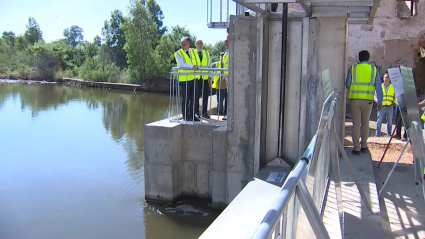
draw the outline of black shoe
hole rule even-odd
[[[397,135],[393,137],[396,139],[401,140],[401,135]]]
[[[361,152],[364,152],[368,150],[368,148],[366,146],[365,148],[361,148]],[[357,152],[358,152],[358,151],[357,150]]]
[[[227,116],[225,116],[221,119],[223,120],[227,120]]]
[[[208,119],[210,119],[210,115],[206,114],[203,114],[202,117]]]
[[[361,154],[360,153],[360,151],[352,150],[352,154],[357,155]]]
[[[192,120],[196,121],[200,121],[201,120],[198,114],[195,114],[194,117],[194,119]]]

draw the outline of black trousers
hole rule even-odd
[[[202,78],[198,80],[197,80],[196,84],[197,84],[198,91],[198,95],[196,99],[198,99],[195,103],[195,113],[199,115],[203,115],[207,114],[208,101],[210,93],[210,88],[208,84],[208,80],[203,80]],[[199,114],[199,97],[202,97],[202,109],[201,114]]]
[[[396,136],[402,137],[401,136],[401,131],[403,124],[403,120],[402,120],[399,107],[398,106],[396,107],[397,113],[396,120],[398,121],[396,127]],[[403,138],[407,138],[406,129],[404,129],[404,131]]]
[[[196,96],[195,83],[193,83],[197,80],[191,80],[193,81],[179,82],[181,98],[182,108],[182,113],[183,117],[185,120],[191,118],[192,115],[193,117],[194,102],[196,98]]]

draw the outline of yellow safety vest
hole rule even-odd
[[[366,63],[361,63],[351,67],[352,80],[351,85],[349,91],[349,99],[370,100],[372,101],[374,99],[375,91],[375,84],[377,72],[376,67]]]
[[[383,101],[382,105],[385,106],[391,106],[393,104],[394,100],[395,91],[392,84],[390,84],[388,88],[388,92],[387,93],[386,88],[384,84],[382,84],[383,97]]]
[[[421,119],[425,121],[425,112],[424,112],[421,117]]]
[[[224,67],[222,68],[227,68],[228,70],[229,66],[229,53],[227,52],[223,55],[223,59]],[[228,71],[224,71],[223,74],[228,74]]]
[[[227,84],[225,88],[223,85],[220,84],[225,84],[227,83],[220,80],[220,75],[218,74],[223,74],[224,76],[224,72],[219,71],[215,71],[215,73],[218,75],[214,76],[214,82],[212,86],[213,89],[227,89]],[[222,66],[221,62],[214,62],[215,68],[222,68]],[[224,62],[223,64],[225,64]]]
[[[210,67],[211,65],[211,59],[209,51],[203,50],[202,55],[203,56],[202,61],[200,60],[199,55],[197,49],[196,52],[197,62],[200,62],[199,67]],[[209,77],[206,75],[202,75],[202,76],[204,80],[208,80]],[[199,79],[201,78],[201,75],[197,75],[196,78]],[[208,73],[208,71],[198,71],[204,73]]]
[[[199,65],[198,61],[197,61],[199,58],[197,54],[196,50],[192,49],[189,49],[190,53],[191,56],[189,57],[183,49],[181,49],[178,51],[174,53],[175,58],[176,58],[177,66],[178,67],[180,67],[176,57],[177,56],[177,54],[186,62],[184,63],[195,65]],[[193,73],[196,71],[192,70],[178,70],[179,73],[183,73],[183,75],[179,75],[179,82],[191,81],[195,79],[195,75],[190,74],[188,73]]]

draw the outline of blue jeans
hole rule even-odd
[[[387,133],[390,137],[392,133],[392,124],[393,110],[393,106],[383,106],[381,110],[379,111],[378,112],[378,119],[377,124],[376,135],[381,135],[381,126],[384,120],[385,119],[386,119],[387,127]]]
[[[228,94],[227,89],[219,89],[216,91],[217,97],[217,110],[219,115],[227,115],[227,99]]]

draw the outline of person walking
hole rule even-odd
[[[371,114],[375,92],[376,90],[378,105],[377,103],[378,111],[381,111],[383,98],[381,79],[379,72],[376,67],[368,63],[370,56],[368,51],[364,50],[359,52],[359,63],[349,68],[346,80],[346,87],[349,91],[348,97],[350,101],[350,107],[353,124],[352,135],[352,139],[354,147],[352,153],[356,155],[360,154],[360,150],[364,151],[367,150],[367,141],[369,134],[369,119]],[[358,141],[361,137],[361,142]]]
[[[382,85],[383,100],[382,103],[383,107],[382,108],[377,114],[378,119],[377,121],[376,132],[376,136],[379,137],[381,136],[381,128],[382,124],[386,119],[387,127],[387,135],[390,136],[392,135],[392,126],[393,110],[395,103],[395,91],[392,84],[391,83],[390,78],[388,74],[384,74],[384,82]],[[375,95],[375,102],[378,103],[376,93]]]
[[[207,114],[208,100],[210,93],[211,81],[211,77],[208,75],[198,75],[195,84],[197,84],[196,91],[197,89],[197,95],[195,95],[195,113],[198,118],[201,114],[204,118],[210,119],[210,116]],[[200,39],[198,39],[195,44],[196,44],[197,54],[199,65],[200,67],[204,67],[208,68],[211,67],[211,59],[209,51],[205,50],[203,41]],[[202,108],[200,115],[199,112],[199,96],[202,96]],[[202,73],[208,73],[208,71],[199,71]]]
[[[198,57],[195,49],[190,48],[190,37],[183,37],[181,40],[181,49],[174,53],[175,58],[177,63],[177,66],[183,68],[187,68],[187,70],[178,70],[179,74],[179,85],[181,97],[182,109],[182,116],[185,121],[200,121],[199,117],[194,114],[195,88],[194,80],[195,78],[195,71],[199,69],[199,64],[197,61]]]

